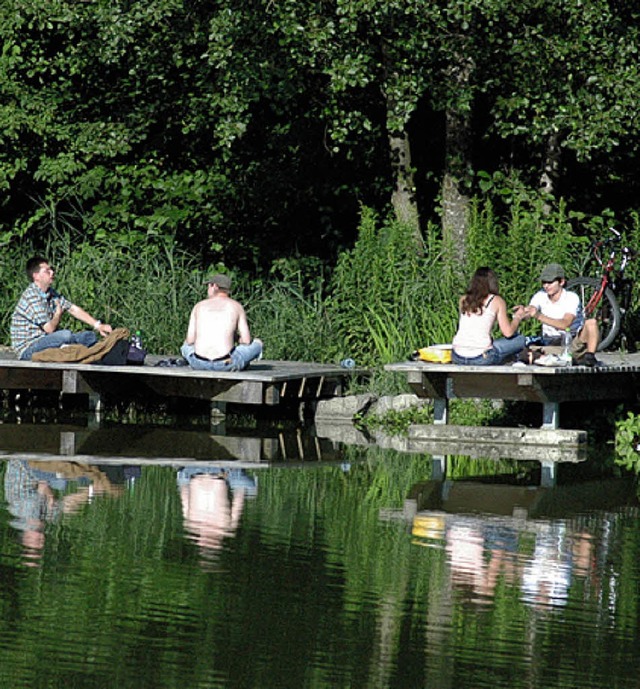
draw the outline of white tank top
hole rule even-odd
[[[479,356],[492,347],[492,341],[491,332],[498,314],[489,307],[495,295],[491,294],[487,298],[480,313],[460,313],[458,330],[452,342],[454,351],[460,356],[470,358]]]

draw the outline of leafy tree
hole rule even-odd
[[[638,153],[637,140],[640,125],[637,116],[637,94],[640,87],[640,71],[638,67],[640,12],[634,3],[599,0],[577,3],[530,0],[519,4],[502,31],[491,42],[509,58],[497,65],[494,107],[495,129],[503,137],[516,141],[530,153],[537,152],[537,174],[541,184],[548,192],[556,193],[563,174],[563,160],[570,152],[578,162],[587,163],[600,153],[610,156],[610,168],[614,168],[616,158],[630,154],[628,148],[621,149],[621,141],[633,142],[635,157]]]

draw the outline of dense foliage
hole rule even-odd
[[[361,202],[385,214],[392,204],[398,218],[426,234],[429,222],[438,222],[465,250],[470,199],[501,189],[501,179],[519,177],[529,191],[544,186],[548,207],[558,208],[563,197],[569,209],[600,217],[611,208],[623,222],[637,206],[639,161],[637,104],[640,10],[632,0],[525,0],[516,4],[502,0],[279,1],[119,0],[6,0],[0,8],[0,179],[1,199],[0,242],[6,247],[26,238],[39,245],[53,230],[67,229],[120,246],[123,238],[169,238],[207,263],[221,261],[234,268],[267,270],[273,260],[300,254],[333,262],[341,249],[353,245]],[[496,206],[502,218],[510,209]]]

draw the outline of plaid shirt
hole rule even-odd
[[[73,304],[64,297],[59,295],[50,288],[45,294],[35,284],[31,283],[23,293],[13,313],[10,326],[11,346],[19,357],[35,341],[46,334],[42,328],[54,315],[57,302],[61,305],[63,311],[67,311]]]

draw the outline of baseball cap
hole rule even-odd
[[[545,266],[542,271],[540,277],[540,282],[551,282],[559,278],[561,279],[565,279],[565,273],[563,268],[560,264],[552,263]]]
[[[230,290],[231,286],[231,278],[226,275],[218,273],[211,275],[204,280],[204,284],[212,284],[214,283],[218,285],[218,287],[224,290]]]

